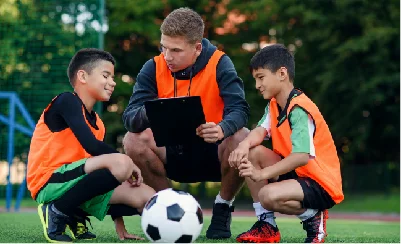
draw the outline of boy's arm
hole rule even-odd
[[[112,153],[120,153],[102,141],[96,139],[96,138],[88,126],[82,113],[82,105],[78,97],[70,93],[64,93],[57,98],[54,102],[51,107],[55,112],[52,116],[57,116],[58,113],[72,131],[77,139],[85,150],[87,152],[93,156]]]
[[[250,132],[246,138],[241,142],[240,141],[239,146],[243,146],[249,149],[250,149],[261,144],[266,136],[267,134],[267,133],[266,129],[260,126],[258,126]]]
[[[288,119],[289,119],[292,131],[291,135],[292,147],[292,151],[290,155],[277,163],[271,166],[267,167],[262,170],[262,179],[270,179],[275,177],[289,172],[299,167],[306,165],[310,159],[315,157],[315,151],[313,142],[313,138],[315,127],[313,121],[303,109],[299,107],[295,107],[289,115]]]

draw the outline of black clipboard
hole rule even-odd
[[[181,145],[201,140],[201,138],[196,135],[196,128],[200,125],[206,123],[200,96],[190,96],[186,97],[163,98],[144,102],[146,112],[153,134],[157,147],[168,146]]]

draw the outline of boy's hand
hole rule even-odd
[[[257,182],[263,180],[262,177],[261,170],[256,169],[248,159],[244,159],[241,163],[238,168],[239,170],[239,176],[244,177],[248,177],[254,181]]]
[[[215,142],[220,140],[224,138],[224,134],[221,127],[213,122],[208,122],[208,123],[200,125],[196,130],[196,135],[197,135],[203,138],[205,142],[211,143],[215,143]]]
[[[241,144],[239,144],[239,145],[235,150],[230,153],[228,160],[230,166],[233,167],[238,168],[242,161],[243,160],[248,158],[249,152],[249,147],[245,145]]]
[[[134,166],[134,170],[133,170],[131,178],[128,179],[128,181],[131,185],[137,187],[135,186],[140,186],[143,181],[143,178],[141,174],[141,170],[135,165]]]
[[[128,233],[125,227],[125,225],[124,221],[122,217],[119,217],[114,220],[116,232],[120,240],[127,240],[125,239],[132,240],[143,240],[145,239],[138,236],[131,234]]]

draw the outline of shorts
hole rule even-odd
[[[335,204],[331,197],[317,182],[310,178],[306,177],[299,177],[294,170],[283,175],[280,175],[278,181],[281,181],[290,179],[294,179],[298,181],[301,186],[304,193],[304,198],[300,205],[304,208],[308,208],[322,210],[328,209],[332,208]]]
[[[87,159],[85,158],[72,163],[63,165],[54,171],[52,175],[46,184],[42,188],[37,195],[35,200],[40,204],[43,203],[45,204],[56,200],[62,196],[70,189],[80,181],[86,174],[84,171],[84,166]],[[114,190],[113,190],[105,194],[97,196],[91,199],[80,205],[80,209],[84,211],[90,215],[95,217],[100,220],[103,220],[107,213],[110,206],[109,203],[111,197]]]
[[[202,142],[176,146],[166,146],[166,162],[165,166],[166,172],[168,178],[177,182],[186,183],[205,182],[203,181],[220,182],[221,180],[221,165],[218,156],[218,144]]]

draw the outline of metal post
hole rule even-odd
[[[105,0],[99,0],[99,17],[100,29],[98,32],[98,48],[102,50],[104,50],[104,35],[103,28],[105,13]],[[99,114],[97,115],[101,116],[102,110],[102,104],[101,102],[97,102],[95,106],[95,111]]]
[[[14,143],[15,111],[15,98],[16,100],[15,94],[12,94],[10,98],[9,111],[9,124],[8,129],[9,127],[8,136],[8,141],[7,160],[9,165],[8,172],[7,180],[6,197],[6,209],[9,213],[10,210],[12,197],[12,186],[10,177],[11,175],[11,170],[12,162],[14,154]]]

